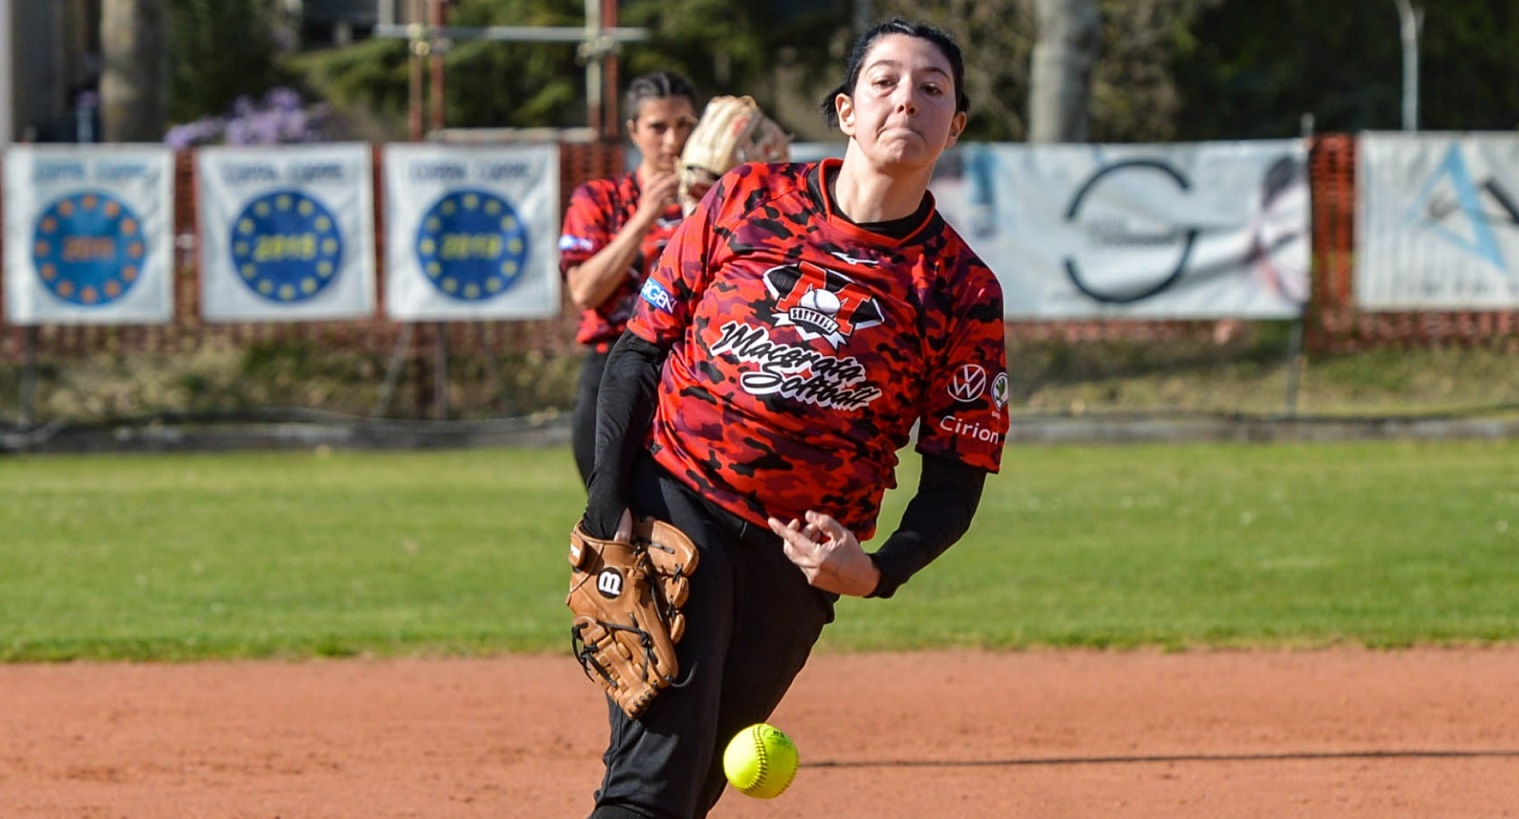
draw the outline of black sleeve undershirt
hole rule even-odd
[[[903,583],[938,557],[965,534],[978,507],[987,473],[957,460],[924,453],[922,457],[921,473],[916,493],[909,501],[898,528],[871,557],[881,574],[877,587],[868,597],[890,598]]]
[[[586,532],[593,537],[605,539],[613,537],[623,511],[628,508],[634,462],[646,439],[655,406],[658,381],[668,351],[626,330],[611,351],[605,365],[598,401],[595,443],[595,463],[588,486],[588,502],[583,524]]]

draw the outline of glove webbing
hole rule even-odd
[[[573,625],[571,629],[572,648],[588,679],[596,680],[591,675],[593,670],[609,685],[616,685],[616,680],[599,660],[593,646],[606,642],[621,649],[621,644],[611,638],[611,631],[622,631],[636,635],[644,654],[641,675],[646,678],[649,670],[654,664],[652,636],[644,629],[634,626],[625,626],[597,620]],[[586,640],[584,630],[593,624],[603,629],[599,640]]]

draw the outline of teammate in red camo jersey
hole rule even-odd
[[[600,382],[607,355],[623,331],[637,301],[639,289],[684,214],[677,200],[679,158],[697,120],[696,93],[690,82],[676,73],[658,72],[638,76],[629,85],[626,95],[628,136],[641,154],[638,169],[615,178],[592,180],[573,191],[559,240],[560,266],[572,303],[582,311],[575,340],[588,348],[582,366],[572,423],[572,449],[583,481],[589,479],[594,455],[595,415]]]
[[[597,453],[583,525],[593,537],[630,536],[632,511],[665,519],[689,534],[702,552],[683,611],[686,631],[677,648],[682,676],[634,720],[613,704],[604,778],[596,795],[595,819],[705,817],[724,791],[720,752],[740,729],[769,717],[807,660],[840,595],[887,597],[960,538],[970,526],[987,474],[998,470],[1009,421],[1001,290],[995,277],[938,214],[927,186],[936,162],[966,125],[962,56],[953,41],[938,30],[894,19],[862,35],[850,58],[847,79],[824,106],[849,140],[842,161],[742,166],[723,176],[681,226],[642,289],[642,301],[607,363],[597,430]],[[880,502],[916,426],[921,480],[895,531],[871,554],[860,543],[875,534]]]

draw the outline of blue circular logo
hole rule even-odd
[[[232,262],[240,280],[257,296],[276,303],[294,303],[310,300],[328,288],[338,272],[343,254],[343,240],[331,212],[318,201],[298,190],[277,190],[251,200],[233,223],[230,247]]]
[[[477,302],[492,299],[515,285],[523,272],[528,251],[528,233],[510,203],[493,193],[481,190],[461,190],[448,193],[435,203],[424,216],[418,231],[416,248],[421,267],[428,280],[445,296],[462,301]]]
[[[37,220],[32,251],[35,268],[45,287],[57,297],[72,304],[88,307],[105,306],[122,299],[141,278],[146,249],[141,220],[130,208],[109,194],[100,192],[80,192],[63,197],[50,204]]]

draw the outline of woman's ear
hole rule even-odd
[[[962,111],[955,114],[951,121],[949,132],[949,136],[946,147],[952,147],[958,140],[959,136],[963,133],[968,121],[968,114]]]
[[[834,101],[836,114],[840,129],[846,136],[853,136],[854,125],[853,120],[854,113],[852,97],[844,93],[838,93]]]

